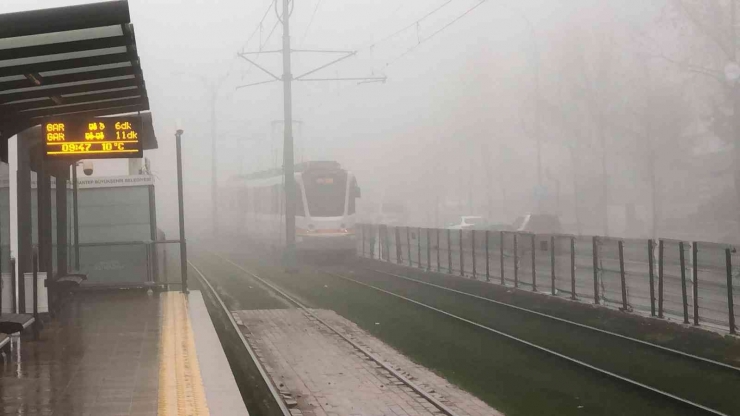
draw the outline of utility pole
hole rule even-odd
[[[247,52],[241,52],[236,54],[250,63],[271,77],[271,80],[255,82],[237,87],[237,89],[281,81],[283,85],[284,111],[284,124],[283,169],[284,176],[286,232],[285,259],[288,270],[294,269],[295,264],[295,191],[292,104],[292,81],[348,81],[371,82],[385,82],[386,77],[364,77],[342,78],[338,77],[326,78],[305,78],[308,76],[336,63],[356,55],[357,51],[315,50],[292,50],[290,39],[290,17],[294,0],[282,0],[283,12],[277,17],[283,27],[283,43],[282,50]],[[338,58],[305,73],[294,77],[291,71],[291,56],[293,52],[310,53],[326,53],[343,55]],[[277,76],[250,58],[249,55],[266,55],[281,53],[283,64],[283,73],[282,77]],[[275,6],[277,15],[277,0]]]
[[[284,103],[284,149],[283,147],[285,184],[286,202],[286,261],[288,268],[294,267],[295,253],[295,188],[293,142],[292,129],[292,85],[291,62],[290,31],[289,21],[290,17],[290,0],[283,0],[283,13],[282,17],[283,33],[283,81]]]
[[[218,169],[217,164],[217,148],[216,144],[217,140],[216,109],[217,94],[218,88],[216,84],[212,84],[210,90],[211,95],[210,99],[211,103],[211,188],[212,210],[212,228],[214,237],[218,237],[218,224],[217,177],[217,173]]]

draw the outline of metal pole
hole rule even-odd
[[[437,261],[437,272],[441,272],[440,252],[441,245],[440,240],[440,229],[437,228],[435,232],[436,233],[437,247],[436,253]]]
[[[575,239],[573,236],[570,241],[571,249],[570,251],[571,259],[570,269],[571,273],[571,300],[577,300],[576,287],[575,262]]]
[[[664,318],[663,311],[664,277],[663,275],[664,255],[664,241],[659,239],[658,262],[658,318]]]
[[[452,259],[451,238],[451,231],[452,230],[448,229],[446,231],[447,243],[448,265],[448,273],[451,274],[453,273],[452,266]]]
[[[475,234],[475,230],[471,230],[471,236],[472,258],[472,274],[474,279],[477,279],[476,260],[476,249]]]
[[[654,282],[654,255],[653,251],[654,245],[654,240],[650,239],[648,241],[648,249],[649,271],[649,284],[650,296],[651,312],[651,316],[655,316],[655,305]]]
[[[214,236],[218,236],[218,214],[217,191],[217,148],[216,143],[217,139],[216,112],[217,90],[216,85],[212,83],[211,88],[211,183],[212,225],[212,229]]]
[[[181,279],[182,293],[188,293],[187,276],[187,251],[185,234],[184,215],[183,179],[182,174],[181,138],[183,131],[181,130],[177,130],[176,135],[176,147],[177,169],[178,193],[179,217],[180,249],[181,271]]]
[[[693,320],[694,325],[699,325],[699,317],[698,294],[698,263],[697,259],[698,251],[698,247],[696,242],[693,242],[692,248],[693,266],[693,311],[694,315]]]
[[[410,227],[406,227],[407,247],[408,262],[410,267],[412,266],[411,250]]]
[[[484,233],[485,243],[486,266],[486,281],[490,283],[490,272],[489,265],[490,267],[489,248],[489,232],[487,229]]]
[[[619,255],[620,273],[621,286],[622,302],[622,306],[624,311],[628,311],[626,282],[624,266],[623,243],[623,241],[619,239],[618,244]]]
[[[283,64],[284,108],[284,145],[283,152],[284,160],[283,165],[285,178],[286,204],[286,261],[289,269],[293,269],[295,257],[295,213],[296,209],[295,194],[294,159],[292,126],[293,122],[292,113],[292,84],[290,30],[289,20],[290,16],[290,0],[282,0],[283,12],[282,16],[283,32],[283,48],[282,52]]]
[[[396,248],[396,256],[397,264],[401,264],[402,262],[402,252],[400,242],[400,234],[399,229],[398,227],[394,227],[395,240]]]
[[[598,280],[598,237],[594,236],[592,239],[592,247],[593,269],[593,277],[594,299],[594,303],[599,305]]]
[[[431,269],[431,229],[427,228],[426,230],[427,242],[427,270],[430,271]]]
[[[362,240],[362,249],[361,254],[362,252],[362,257],[365,257],[365,251],[366,229],[367,225],[366,224],[362,224],[361,226]]]
[[[732,275],[731,249],[727,248],[725,251],[726,262],[727,284],[728,308],[729,320],[730,334],[736,334],[734,310],[733,288]]]
[[[518,286],[518,234],[515,233],[514,236],[514,285],[516,289]]]
[[[460,256],[459,254],[460,262],[460,276],[464,277],[464,255],[463,248],[464,250],[463,241],[463,231],[461,228],[459,231],[459,244]]]
[[[531,247],[532,251],[531,255],[532,277],[532,290],[536,292],[537,291],[536,284],[536,241],[535,234],[531,234]]]
[[[420,226],[417,230],[417,259],[418,267],[421,268],[423,267],[422,263],[421,252],[421,241],[422,235]]]
[[[17,281],[17,277],[18,273],[16,273],[16,259],[11,258],[10,262],[11,266],[11,313],[18,313],[17,304],[16,289],[18,286]]]
[[[550,249],[551,271],[551,294],[554,295],[556,294],[556,280],[555,257],[555,236],[551,236],[550,241]]]
[[[73,200],[73,217],[74,225],[73,223],[74,245],[74,260],[75,258],[74,266],[75,270],[79,272],[80,266],[79,235],[79,225],[78,202],[78,190],[77,167],[77,162],[72,163]]]
[[[681,277],[682,302],[684,319],[684,323],[687,324],[689,323],[688,312],[687,295],[686,282],[685,258],[684,251],[684,245],[683,241],[679,242]]]
[[[505,236],[503,231],[501,231],[500,234],[500,270],[501,274],[500,281],[501,285],[505,285],[505,279],[504,252],[504,248]]]
[[[33,280],[32,283],[33,301],[34,333],[34,338],[38,339],[39,320],[38,311],[38,255],[37,250],[34,250],[32,257],[32,276]],[[47,272],[47,282],[49,282],[48,275],[49,277],[49,272]]]

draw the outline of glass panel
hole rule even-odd
[[[303,182],[306,194],[309,215],[313,217],[332,217],[344,215],[346,186],[347,182],[347,172],[339,172],[307,172],[303,174]]]

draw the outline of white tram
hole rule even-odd
[[[295,165],[296,197],[296,248],[302,251],[350,251],[356,248],[355,224],[356,220],[356,198],[360,198],[360,189],[353,174],[333,161],[314,161]],[[220,192],[219,228],[221,233],[238,239],[245,238],[258,241],[273,247],[283,247],[285,243],[285,199],[283,169],[274,169],[235,177]]]

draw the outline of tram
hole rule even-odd
[[[354,251],[356,247],[356,199],[362,195],[354,175],[341,167],[336,161],[311,161],[295,165],[296,201],[296,247],[298,251],[331,252]],[[282,169],[274,169],[233,177],[221,191],[221,208],[219,214],[219,228],[223,235],[255,241],[277,248],[284,247],[286,230],[284,173]]]

